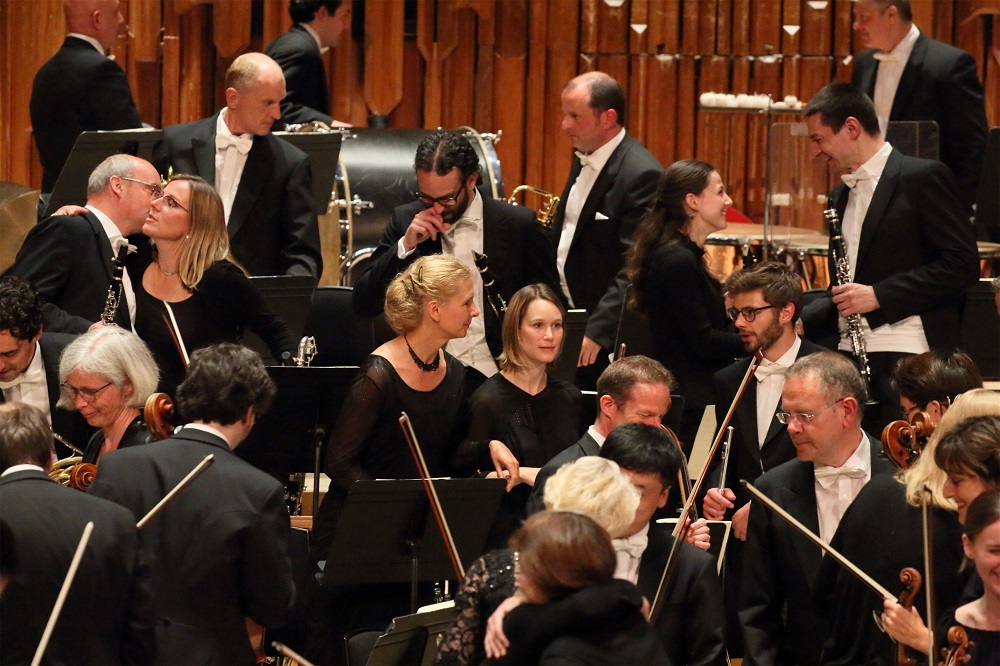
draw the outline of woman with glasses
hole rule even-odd
[[[654,207],[636,230],[626,266],[626,273],[632,284],[631,307],[647,316],[656,356],[673,374],[679,385],[679,392],[686,400],[678,435],[685,446],[690,448],[706,406],[714,402],[713,374],[747,352],[730,324],[720,283],[708,268],[704,247],[708,234],[726,229],[726,211],[733,202],[726,193],[720,173],[707,163],[695,160],[681,160],[671,165],[661,175]],[[751,322],[757,312],[747,309],[743,315]]]
[[[188,356],[193,350],[218,342],[239,342],[245,329],[253,330],[264,341],[275,358],[279,360],[284,352],[295,353],[297,342],[284,322],[271,312],[231,255],[222,202],[213,188],[198,176],[176,175],[163,187],[162,196],[154,200],[142,231],[151,241],[151,253],[138,262],[138,279],[132,278],[136,299],[135,330],[149,346],[161,371],[160,390],[172,395],[184,376]]]
[[[94,329],[77,338],[66,347],[61,356],[59,371],[62,392],[59,407],[78,411],[90,425],[100,429],[89,440],[83,455],[83,462],[97,464],[102,456],[117,449],[148,443],[152,438],[142,419],[142,409],[148,396],[156,390],[158,375],[157,367],[148,348],[136,334],[116,326],[102,326]]]

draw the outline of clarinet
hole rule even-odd
[[[836,285],[841,286],[852,281],[850,265],[846,248],[842,233],[840,220],[831,198],[828,203],[829,207],[823,213],[830,226],[831,245],[830,250],[833,256],[836,276]],[[846,317],[847,331],[853,353],[857,360],[866,383],[870,384],[871,374],[866,349],[866,344],[860,314],[856,313]]]
[[[104,325],[115,325],[115,320],[117,311],[121,298],[123,290],[123,277],[125,258],[133,246],[126,243],[120,246],[118,253],[114,261],[114,275],[108,289],[105,306],[101,316],[101,320]]]
[[[474,262],[481,276],[483,283],[484,291],[491,308],[499,321],[502,323],[506,312],[507,306],[503,298],[499,293],[494,286],[495,282],[489,270],[487,255],[473,251]]]

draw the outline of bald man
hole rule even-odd
[[[63,4],[67,35],[61,47],[39,70],[35,77],[30,102],[30,114],[34,136],[43,168],[42,192],[47,193],[51,191],[79,134],[84,131],[141,128],[142,122],[125,74],[121,67],[106,54],[127,32],[127,26],[119,8],[120,0],[66,0]]]
[[[196,174],[213,184],[223,200],[232,254],[251,275],[309,275],[317,282],[322,272],[322,262],[310,164],[304,152],[271,134],[272,127],[281,117],[280,103],[287,93],[281,66],[263,53],[247,53],[237,58],[228,69],[225,78],[225,107],[213,117],[165,128],[161,142],[154,148],[153,162],[162,175],[172,168],[174,173]]]

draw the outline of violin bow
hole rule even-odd
[[[935,642],[935,633],[933,628],[936,626],[933,581],[933,575],[932,526],[929,513],[929,505],[931,497],[931,490],[925,485],[921,493],[921,501],[923,530],[924,580],[926,600],[926,612],[929,637],[928,654],[928,666],[934,666]]]
[[[399,423],[414,459],[424,488],[429,500],[439,529],[443,539],[453,568],[459,581],[464,578],[465,571],[460,559],[459,555],[428,468],[411,422],[405,410],[399,419]]]
[[[137,524],[137,529],[141,530],[154,517],[181,492],[205,471],[208,467],[214,463],[214,454],[209,454],[153,507]]]
[[[38,666],[41,661],[57,620],[74,579],[84,552],[89,541],[94,525],[92,521],[86,524],[59,593],[31,662],[31,666]]]

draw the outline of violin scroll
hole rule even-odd
[[[919,458],[934,430],[935,426],[926,412],[917,412],[911,422],[901,420],[893,421],[884,427],[881,438],[883,446],[883,450],[891,462],[899,469],[909,469]]]
[[[153,393],[147,398],[144,408],[144,419],[147,427],[156,440],[166,439],[173,434],[174,427],[168,420],[174,416],[173,404],[170,397],[163,393]]]
[[[969,650],[975,647],[975,643],[969,640],[966,630],[962,627],[957,625],[950,628],[947,633],[947,639],[949,643],[949,647],[941,649],[942,660],[938,666],[961,666],[969,662],[971,658]]]
[[[923,583],[922,575],[917,570],[911,567],[905,567],[900,572],[899,579],[905,586],[903,592],[899,595],[898,602],[903,608],[910,609]],[[914,659],[906,654],[906,649],[903,643],[898,643],[896,664],[902,666],[917,666],[918,662]]]

